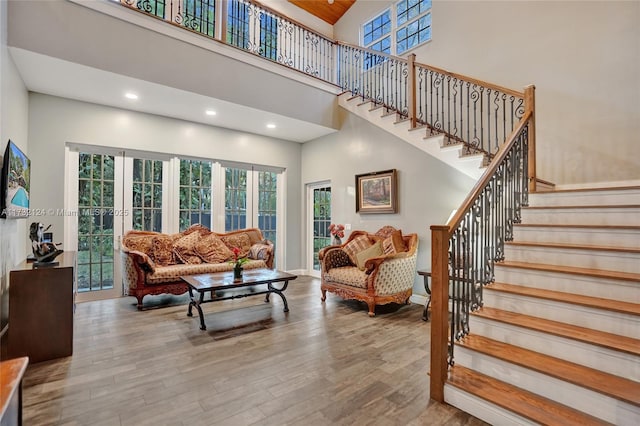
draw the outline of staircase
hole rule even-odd
[[[345,92],[338,96],[339,105],[349,111],[431,155],[476,180],[481,176],[486,165],[485,155],[481,153],[467,155],[463,154],[465,149],[463,143],[445,144],[446,139],[444,134],[432,133],[430,128],[426,126],[420,126],[412,129],[410,120],[402,117],[394,111],[389,112],[381,105],[377,105],[370,101],[364,99],[360,96],[354,96],[349,92]]]
[[[640,425],[640,187],[612,188],[531,193],[528,207],[522,210],[522,223],[515,225],[514,240],[505,245],[505,261],[496,265],[495,282],[484,288],[482,308],[471,315],[469,335],[456,343],[455,361],[445,385],[445,401],[492,424],[501,425],[523,424],[576,425],[605,424]]]

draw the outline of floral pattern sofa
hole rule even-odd
[[[136,297],[138,310],[142,309],[144,296],[166,293],[180,295],[188,290],[186,283],[181,280],[181,276],[233,270],[234,248],[239,249],[239,257],[246,257],[250,260],[243,265],[243,269],[273,268],[273,244],[264,238],[260,230],[256,228],[250,228],[224,233],[216,233],[201,225],[193,225],[181,233],[169,235],[155,232],[137,231],[129,231],[122,239],[121,256],[125,294]]]
[[[321,281],[322,301],[326,301],[326,292],[329,291],[347,299],[354,299],[366,302],[369,310],[369,316],[375,316],[375,305],[393,303],[409,303],[416,274],[416,267],[418,244],[417,234],[402,235],[401,231],[386,225],[374,234],[363,231],[353,231],[344,244],[326,247],[320,250],[319,255],[321,266]]]

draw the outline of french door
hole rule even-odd
[[[116,270],[118,263],[115,257],[116,240],[122,233],[122,218],[124,214],[122,191],[123,158],[121,153],[71,149],[67,148],[68,168],[67,181],[65,187],[68,188],[67,199],[67,210],[78,214],[66,215],[64,248],[77,251],[77,302],[121,296],[120,276]]]
[[[324,247],[330,245],[331,237],[328,229],[331,222],[331,187],[329,183],[325,182],[323,183],[311,184],[307,186],[307,211],[308,218],[307,222],[308,232],[308,241],[307,246],[308,248],[307,263],[310,276],[320,277],[320,265],[318,257],[319,250]]]
[[[165,187],[168,171],[168,161],[161,159],[139,158],[108,149],[83,146],[67,148],[67,154],[69,171],[67,181],[67,209],[78,213],[68,216],[65,225],[65,247],[77,251],[77,302],[117,297],[122,296],[120,254],[121,235],[130,230],[166,232],[170,218],[166,209],[168,193]]]

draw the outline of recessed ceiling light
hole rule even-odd
[[[129,92],[125,94],[125,96],[126,98],[131,99],[133,100],[138,99],[138,95],[137,95],[134,93]]]
[[[272,123],[270,123],[265,126],[270,129],[275,129],[276,127],[276,125]]]
[[[216,111],[210,110],[206,110],[206,115],[213,116],[217,114]]]

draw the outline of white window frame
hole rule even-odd
[[[432,37],[416,44],[400,53],[398,53],[398,47],[397,32],[418,21],[428,15],[431,15],[432,20],[432,6],[421,13],[400,25],[398,25],[397,18],[398,5],[406,0],[394,1],[390,6],[389,6],[382,10],[378,13],[365,21],[360,27],[360,40],[362,47],[369,48],[389,36],[391,40],[390,55],[398,56],[408,54],[410,51],[431,41]],[[365,26],[386,13],[390,11],[391,25],[390,33],[384,35],[374,40],[368,44],[364,43]],[[424,2],[428,0],[420,0]]]

